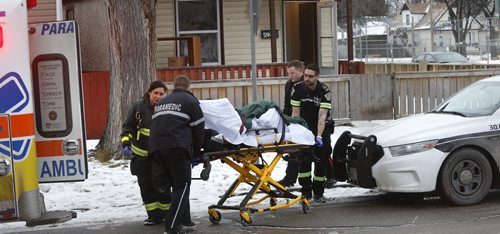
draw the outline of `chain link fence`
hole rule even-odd
[[[467,56],[472,60],[481,60],[488,61],[500,59],[500,19],[492,18],[490,19],[476,19],[472,21],[439,21],[434,23],[434,26],[431,31],[430,23],[420,22],[416,24],[407,25],[402,23],[385,21],[367,22],[363,25],[355,25],[353,31],[353,47],[355,59],[370,62],[411,62],[412,58],[421,53],[433,51],[435,52],[450,51],[458,52]],[[338,51],[340,59],[347,59],[347,35],[340,33],[338,37]],[[464,28],[467,24],[470,28],[468,31],[461,30],[453,30],[462,25]]]

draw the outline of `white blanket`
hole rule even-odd
[[[277,110],[273,108],[269,110],[258,118],[252,119],[252,128],[277,128],[279,134],[275,135],[274,130],[265,130],[259,132],[260,136],[258,143],[255,135],[255,131],[245,131],[240,135],[240,130],[242,123],[239,115],[226,97],[222,99],[212,100],[201,100],[200,105],[204,115],[205,123],[205,128],[213,129],[222,134],[225,140],[234,145],[244,144],[248,146],[256,147],[260,144],[272,144],[279,141],[281,138],[283,121]],[[285,131],[285,141],[287,141],[299,144],[310,145],[314,145],[314,136],[311,131],[299,124],[290,124]]]

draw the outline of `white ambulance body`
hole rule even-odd
[[[74,21],[64,21],[28,24],[28,7],[36,7],[36,0],[9,0],[0,2],[0,219],[19,218],[24,220],[37,219],[40,215],[38,182],[55,182],[82,181],[87,178],[86,142],[84,122],[80,59],[78,40],[78,31]]]

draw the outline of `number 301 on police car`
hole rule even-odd
[[[492,124],[494,125],[489,125],[491,131],[492,130],[500,130],[500,124]]]

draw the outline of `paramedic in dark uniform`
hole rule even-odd
[[[137,176],[143,203],[147,212],[148,218],[144,221],[144,225],[152,225],[162,223],[166,212],[169,209],[171,196],[170,187],[166,185],[165,179],[164,182],[158,181],[158,175],[162,175],[162,169],[158,164],[151,161],[148,156],[150,128],[154,105],[163,97],[167,90],[167,88],[163,82],[159,81],[155,81],[151,83],[149,88],[142,100],[134,104],[126,120],[122,126],[121,140],[123,147],[123,154],[127,156],[132,156],[130,165],[131,173]]]
[[[285,89],[284,106],[283,113],[291,117],[292,111],[292,107],[290,103],[292,91],[294,86],[295,85],[304,80],[303,76],[304,66],[302,62],[297,60],[293,60],[288,63],[287,67],[287,71],[289,78],[285,85]],[[299,168],[300,163],[293,157],[288,157],[292,160],[289,160],[287,165],[285,177],[278,182],[286,187],[293,186],[297,179]]]
[[[319,67],[315,64],[308,64],[304,72],[304,81],[299,84],[295,85],[291,100],[292,110],[292,116],[299,116],[305,119],[310,129],[315,136],[315,141],[314,152],[319,161],[314,162],[314,175],[311,182],[312,173],[311,168],[312,160],[306,160],[302,162],[299,172],[299,182],[302,187],[301,189],[302,195],[310,199],[314,196],[315,201],[321,203],[326,202],[323,196],[324,190],[324,182],[326,179],[326,166],[332,151],[330,136],[333,129],[325,127],[327,122],[330,118],[330,111],[332,108],[329,88],[318,80],[319,76]]]
[[[191,161],[199,157],[204,137],[204,120],[202,111],[198,100],[192,93],[188,91],[190,83],[187,77],[182,75],[177,77],[174,83],[174,91],[169,95],[164,98],[155,106],[151,129],[150,152],[152,159],[158,162],[164,169],[168,180],[172,186],[172,201],[171,206],[165,218],[165,231],[168,233],[176,233],[191,230],[194,224],[191,220],[189,199],[191,180]]]

